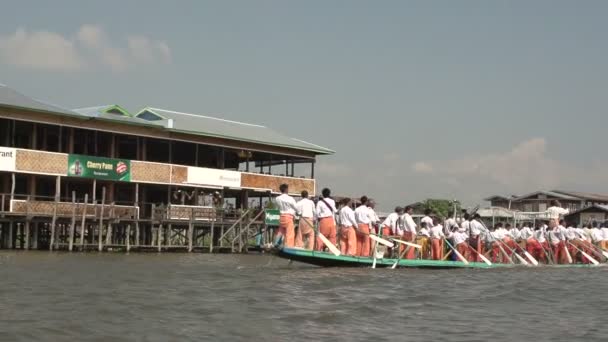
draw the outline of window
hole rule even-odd
[[[155,121],[162,120],[163,118],[151,112],[146,110],[137,115],[136,117],[139,118],[149,121]]]
[[[125,113],[124,113],[118,109],[117,108],[113,108],[111,109],[106,111],[106,113],[118,115],[123,116],[125,116]]]

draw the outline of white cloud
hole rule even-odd
[[[166,42],[156,40],[140,35],[128,35],[125,39],[125,46],[121,46],[113,42],[100,26],[86,24],[81,26],[73,37],[63,36],[57,33],[45,31],[28,31],[20,28],[14,34],[6,35],[0,35],[0,60],[8,64],[26,68],[62,71],[69,70],[81,70],[87,68],[108,68],[115,71],[121,71],[141,65],[155,65],[171,63],[171,51]]]
[[[420,162],[417,162],[412,165],[412,169],[414,172],[421,173],[432,173],[434,170],[432,165],[426,162],[418,161]]]
[[[77,70],[83,68],[86,64],[74,43],[74,42],[56,33],[45,31],[28,32],[27,30],[20,28],[14,34],[6,36],[0,34],[0,59],[5,63],[21,67],[37,69],[62,70]]]

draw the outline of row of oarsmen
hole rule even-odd
[[[470,216],[466,213],[459,223],[450,212],[446,221],[432,216],[432,212],[427,210],[418,227],[412,216],[413,207],[397,207],[382,223],[376,214],[374,201],[364,196],[360,199],[361,203],[354,211],[351,207],[351,199],[346,198],[340,201],[337,206],[331,195],[330,189],[323,189],[322,195],[315,204],[304,190],[301,195],[302,199],[298,202],[288,194],[290,188],[284,183],[280,188],[282,193],[275,201],[281,214],[279,228],[275,234],[275,243],[281,239],[286,247],[302,247],[308,249],[325,250],[325,244],[321,239],[315,238],[314,223],[318,219],[319,227],[318,232],[327,238],[330,243],[340,246],[341,253],[345,255],[368,257],[374,254],[376,247],[371,244],[370,234],[395,237],[423,246],[420,250],[403,246],[398,250],[388,251],[405,259],[425,258],[437,260],[443,259],[446,252],[454,249],[471,261],[481,261],[481,255],[489,255],[496,262],[508,262],[514,253],[522,253],[524,250],[544,262],[567,262],[564,254],[569,253],[582,262],[587,262],[581,252],[597,254],[598,250],[608,249],[608,228],[577,228],[573,226],[565,227],[563,222],[556,219],[539,223],[534,229],[525,224],[521,229],[500,223],[490,229],[486,228],[478,214]],[[300,217],[298,229],[295,228],[295,217]],[[548,212],[559,212],[558,207]]]

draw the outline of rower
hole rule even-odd
[[[484,232],[484,227],[481,222],[481,216],[476,213],[473,217],[468,226],[469,226],[468,232],[470,246],[477,252],[473,257],[475,262],[481,262],[479,255],[483,253],[482,246],[481,236],[480,235],[483,230]],[[468,219],[466,214],[465,216],[465,220]],[[466,230],[467,230],[465,226],[462,227]]]
[[[548,214],[549,219],[553,219],[558,220],[569,213],[569,210],[562,208],[560,202],[557,200],[552,200],[550,203],[551,207],[550,207],[546,210],[547,216]]]
[[[404,214],[401,221],[403,226],[403,238],[405,241],[414,243],[416,239],[417,230],[417,226],[412,217],[413,207],[409,206],[406,206]],[[411,247],[407,248],[405,245],[401,245],[401,249],[408,249],[408,250],[404,257],[406,259],[415,259],[415,248]],[[432,219],[431,222],[432,225]]]
[[[604,223],[600,229],[602,233],[602,239],[600,244],[600,248],[604,250],[608,250],[608,228],[606,222],[604,222]]]
[[[355,215],[355,213],[350,206],[351,202],[351,198],[344,198],[340,203],[339,215],[340,231],[339,233],[340,247],[341,254],[349,256],[356,256],[357,248],[357,234],[355,230],[358,225]]]
[[[452,240],[452,245],[465,259],[470,260],[469,246],[467,242],[468,236],[465,230],[455,225],[446,237]]]
[[[565,251],[565,238],[562,233],[562,231],[558,222],[556,219],[550,219],[549,224],[549,228],[548,235],[551,246],[553,253],[554,259],[557,263],[562,264],[567,263]]]
[[[510,223],[506,223],[505,228],[503,231],[504,237],[503,236],[503,241],[509,248],[510,249],[514,251],[518,251],[519,250],[519,246],[515,241],[515,235],[514,230],[511,224]]]
[[[401,218],[405,210],[401,207],[396,207],[394,212],[388,215],[384,221],[381,226],[381,232],[382,236],[400,235],[400,228],[398,227],[401,221]]]
[[[425,215],[420,221],[420,223],[425,222],[427,223],[427,227],[432,227],[434,224],[433,219],[430,217],[432,213],[432,210],[428,208],[424,210],[424,215]],[[413,212],[413,209],[412,210]],[[407,210],[406,211],[407,213]]]
[[[280,212],[280,219],[279,228],[275,234],[274,240],[276,245],[282,237],[284,240],[284,247],[295,247],[295,233],[294,218],[297,211],[296,202],[288,193],[290,187],[286,184],[281,184],[279,189],[281,193],[275,200],[275,201]]]
[[[431,243],[431,256],[433,260],[443,260],[444,243],[444,239],[447,237],[444,233],[443,227],[438,224],[433,226],[429,229],[430,233]],[[424,223],[426,226],[426,222],[421,222],[421,226]]]
[[[452,228],[456,226],[457,224],[456,220],[454,218],[454,211],[452,210],[451,209],[448,213],[448,217],[444,222],[444,232],[446,232],[447,233],[452,231]]]
[[[594,224],[594,226],[591,230],[591,234],[592,242],[597,246],[601,248],[602,248],[601,243],[602,245],[603,238],[603,234],[600,228],[597,227],[597,224]]]
[[[524,223],[523,227],[521,229],[518,234],[519,240],[519,245],[522,249],[526,249],[527,251],[527,243],[529,239],[533,237],[533,231],[530,227],[530,223]]]
[[[368,204],[368,214],[370,221],[370,230],[375,234],[379,234],[379,229],[378,224],[380,223],[380,219],[375,210],[376,203],[374,199],[369,199]]]
[[[370,252],[371,246],[369,234],[370,234],[370,227],[371,221],[369,215],[369,207],[367,206],[368,200],[368,196],[362,196],[360,199],[361,204],[355,209],[355,216],[357,223],[358,230],[357,231],[357,243],[356,254],[357,256],[368,257],[370,256]]]
[[[331,190],[325,187],[322,191],[322,196],[320,197],[316,207],[316,212],[319,223],[319,233],[323,235],[335,246],[337,241],[336,226],[335,215],[337,211],[334,200],[331,197]],[[316,249],[320,251],[324,251],[324,244],[320,238],[318,238]]]
[[[431,241],[430,236],[430,231],[425,222],[420,223],[420,230],[418,231],[416,243],[422,246],[420,253],[421,259],[431,259],[430,250]]]
[[[298,232],[296,236],[296,247],[302,247],[308,250],[312,250],[314,248],[315,238],[314,226],[313,225],[315,213],[315,205],[313,201],[309,199],[309,193],[305,190],[301,192],[302,199],[296,204],[297,212],[300,217],[298,228]]]

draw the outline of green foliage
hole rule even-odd
[[[461,205],[459,201],[456,201],[444,199],[427,199],[421,203],[424,209],[431,209],[434,215],[443,218],[447,218],[449,212],[455,209],[457,213],[461,211]]]

